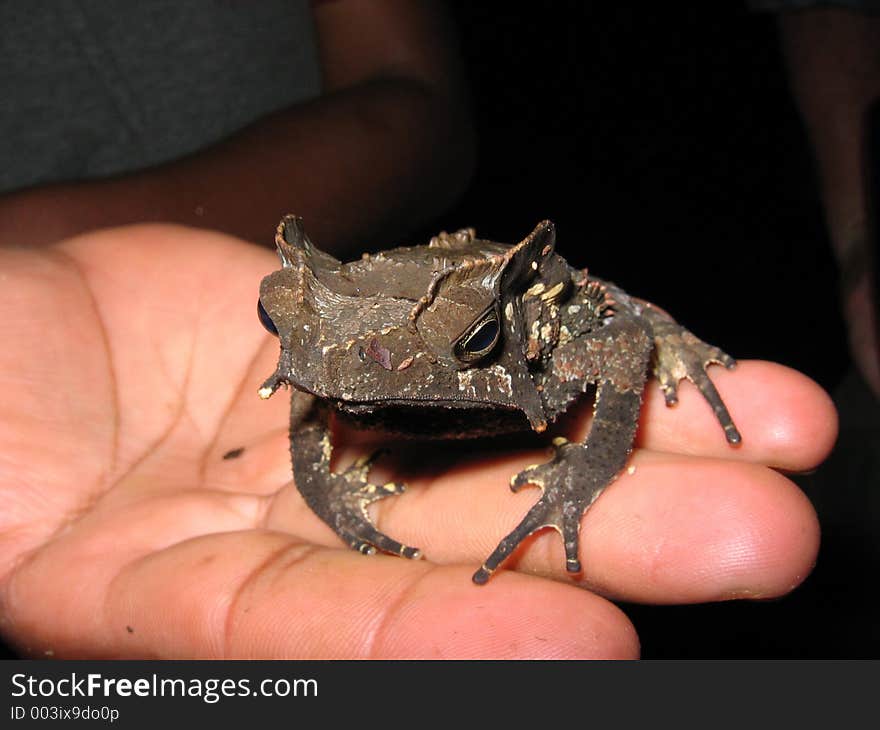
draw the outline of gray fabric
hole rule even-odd
[[[143,168],[181,157],[224,138],[266,114],[318,94],[320,85],[314,29],[308,0],[163,0],[0,0],[0,192],[46,182],[100,177]]]

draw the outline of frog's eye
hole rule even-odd
[[[276,336],[278,336],[278,331],[273,321],[263,306],[260,300],[258,298],[257,308],[259,320],[267,331]]]
[[[500,324],[496,310],[492,308],[463,335],[457,340],[453,348],[456,358],[462,362],[469,363],[480,360],[488,356],[495,348],[500,338]]]

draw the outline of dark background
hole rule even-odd
[[[475,180],[461,204],[443,219],[451,226],[474,225],[480,235],[499,241],[519,241],[542,218],[552,218],[558,226],[558,248],[573,262],[663,305],[694,330],[743,358],[764,357],[793,365],[830,387],[840,378],[846,365],[844,332],[837,308],[836,273],[823,226],[808,143],[789,93],[772,15],[749,13],[737,3],[655,8],[558,0],[529,7],[493,2],[459,2],[453,2],[470,75],[480,146]]]
[[[837,273],[825,230],[809,145],[789,90],[772,14],[751,13],[740,3],[691,4],[687,6],[559,1],[528,5],[457,0],[452,3],[469,72],[480,145],[475,179],[462,202],[435,224],[450,230],[472,224],[483,238],[517,242],[541,219],[550,218],[558,224],[557,248],[572,262],[662,305],[693,331],[739,358],[773,359],[806,373],[834,392],[850,366],[837,294]],[[798,480],[817,505],[823,525],[823,544],[816,570],[795,593],[780,600],[677,607],[623,606],[641,635],[644,657],[880,657],[880,631],[876,617],[877,542],[851,490],[848,456],[811,477]]]

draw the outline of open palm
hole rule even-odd
[[[3,634],[27,655],[74,657],[550,657],[635,656],[639,642],[629,621],[610,601],[683,602],[781,595],[809,573],[819,541],[815,516],[805,497],[777,471],[810,469],[828,453],[837,430],[833,407],[819,387],[791,370],[765,363],[743,363],[732,373],[716,367],[712,373],[744,437],[741,448],[728,447],[708,406],[686,385],[677,408],[666,409],[657,387],[650,388],[631,469],[606,491],[583,520],[581,582],[563,576],[562,547],[555,533],[538,535],[483,588],[469,581],[474,569],[537,497],[533,490],[510,494],[507,479],[541,454],[520,451],[463,458],[459,449],[427,451],[409,478],[409,493],[377,504],[374,517],[381,530],[422,549],[428,560],[414,561],[350,552],[304,505],[291,482],[286,430],[288,403],[283,394],[261,402],[256,389],[274,369],[278,343],[260,328],[254,311],[259,279],[278,265],[272,253],[225,236],[169,226],[144,226],[93,233],[42,251],[0,250],[0,284],[4,305],[0,328],[0,605]],[[361,453],[354,447],[338,452],[340,463]],[[405,471],[408,445],[395,443]]]

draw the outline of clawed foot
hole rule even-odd
[[[511,479],[511,490],[517,492],[525,485],[532,484],[541,488],[543,494],[516,528],[503,539],[472,578],[475,583],[484,584],[501,563],[531,534],[545,527],[556,529],[564,539],[567,572],[578,573],[582,570],[579,558],[579,534],[581,519],[584,513],[607,485],[614,479],[615,473],[589,461],[585,447],[581,444],[571,443],[562,437],[553,441],[554,457],[546,463],[529,466]]]
[[[724,431],[729,444],[740,444],[741,436],[706,370],[710,364],[718,364],[730,369],[735,368],[735,360],[718,348],[704,342],[685,329],[674,323],[664,323],[655,327],[655,356],[654,371],[665,397],[667,406],[675,405],[678,400],[677,389],[679,381],[686,378],[695,384],[713,410]]]
[[[369,504],[387,497],[402,494],[406,486],[397,482],[390,482],[380,485],[368,482],[368,474],[372,464],[382,452],[376,452],[370,456],[360,458],[343,472],[325,474],[329,482],[320,503],[311,505],[321,518],[330,525],[349,546],[364,554],[374,554],[377,550],[411,559],[418,559],[423,556],[419,549],[407,546],[377,530],[370,520],[367,510]]]

